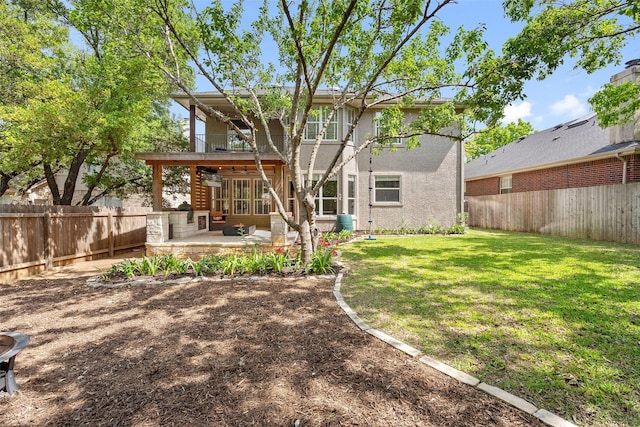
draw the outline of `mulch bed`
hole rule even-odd
[[[31,344],[16,358],[16,378],[21,389],[11,397],[0,396],[0,413],[3,426],[47,425],[136,426],[172,425],[349,426],[543,426],[536,419],[492,397],[441,374],[358,329],[338,307],[332,294],[332,278],[270,278],[260,279],[206,280],[183,284],[142,285],[111,288],[88,286],[86,278],[26,280],[2,286],[0,329],[30,334]]]

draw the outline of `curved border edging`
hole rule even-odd
[[[576,425],[544,409],[539,408],[523,399],[494,386],[482,382],[478,379],[468,374],[425,355],[419,350],[367,325],[351,308],[344,300],[341,294],[341,285],[343,273],[341,272],[336,275],[333,293],[338,304],[354,323],[363,331],[377,338],[412,357],[442,373],[493,396],[537,418],[544,423],[553,427],[577,427]]]

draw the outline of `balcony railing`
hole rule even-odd
[[[196,152],[207,153],[242,152],[251,152],[251,146],[236,135],[220,134],[198,134],[196,137]],[[267,141],[266,135],[257,135],[257,145],[260,153],[268,153],[273,152]],[[285,141],[283,135],[270,135],[274,144],[281,152],[285,152]]]

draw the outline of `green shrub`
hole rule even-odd
[[[157,256],[149,257],[143,256],[139,262],[138,267],[139,273],[142,275],[146,275],[155,276],[158,272],[160,268],[160,260]]]
[[[203,275],[206,264],[206,260],[202,259],[198,261],[194,261],[190,258],[188,258],[185,263],[187,264],[187,269],[190,268],[192,269],[194,276],[198,277]]]
[[[468,214],[466,213],[459,213],[456,219],[456,223],[445,230],[443,234],[465,234],[467,226]]]
[[[288,251],[280,250],[270,253],[264,253],[255,249],[250,253],[227,255],[229,256],[207,255],[196,261],[191,259],[181,260],[173,254],[149,257],[144,256],[138,259],[126,259],[119,264],[114,265],[111,269],[102,273],[103,280],[108,280],[119,274],[123,274],[130,279],[137,275],[155,275],[160,272],[167,276],[173,274],[180,275],[188,272],[197,277],[219,273],[225,275],[282,273],[286,270],[298,271],[303,270],[307,273],[320,274],[334,273],[331,263],[333,250],[329,247],[320,247],[312,257],[311,262],[307,265],[303,264],[300,251],[293,258]]]
[[[164,275],[166,276],[170,274],[175,273],[180,269],[179,265],[183,262],[173,254],[168,255],[164,255],[160,256],[160,268]]]
[[[123,261],[119,270],[121,272],[129,279],[133,277],[136,273],[137,269],[136,261],[128,259],[123,260]]]
[[[330,274],[335,272],[332,266],[332,250],[327,249],[323,247],[319,247],[313,254],[310,263],[306,266],[306,270],[307,274],[311,273],[318,274]]]
[[[337,239],[338,238],[338,234],[335,232],[325,232],[324,234],[323,232],[321,238],[326,241],[329,242],[330,242]]]
[[[338,240],[348,240],[352,238],[353,234],[354,233],[350,230],[346,230],[344,229],[339,232],[338,232],[337,236]]]
[[[241,259],[241,257],[235,254],[232,254],[224,259],[221,266],[222,273],[226,275],[233,275],[240,271],[242,267],[243,262]]]
[[[275,273],[282,273],[285,267],[289,266],[291,262],[288,253],[274,253],[267,254],[266,259],[268,267]]]
[[[203,265],[203,272],[206,273],[213,274],[221,270],[222,270],[222,264],[225,258],[217,255],[206,255],[200,261]]]

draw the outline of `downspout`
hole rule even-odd
[[[465,198],[464,191],[464,141],[461,139],[458,140],[457,148],[456,183],[456,193],[457,191],[456,200],[456,213],[460,214],[464,212],[464,202]]]
[[[621,161],[623,162],[623,169],[622,180],[622,184],[626,184],[627,182],[627,169],[628,161],[627,159],[620,156],[620,153],[616,153],[616,158]]]

